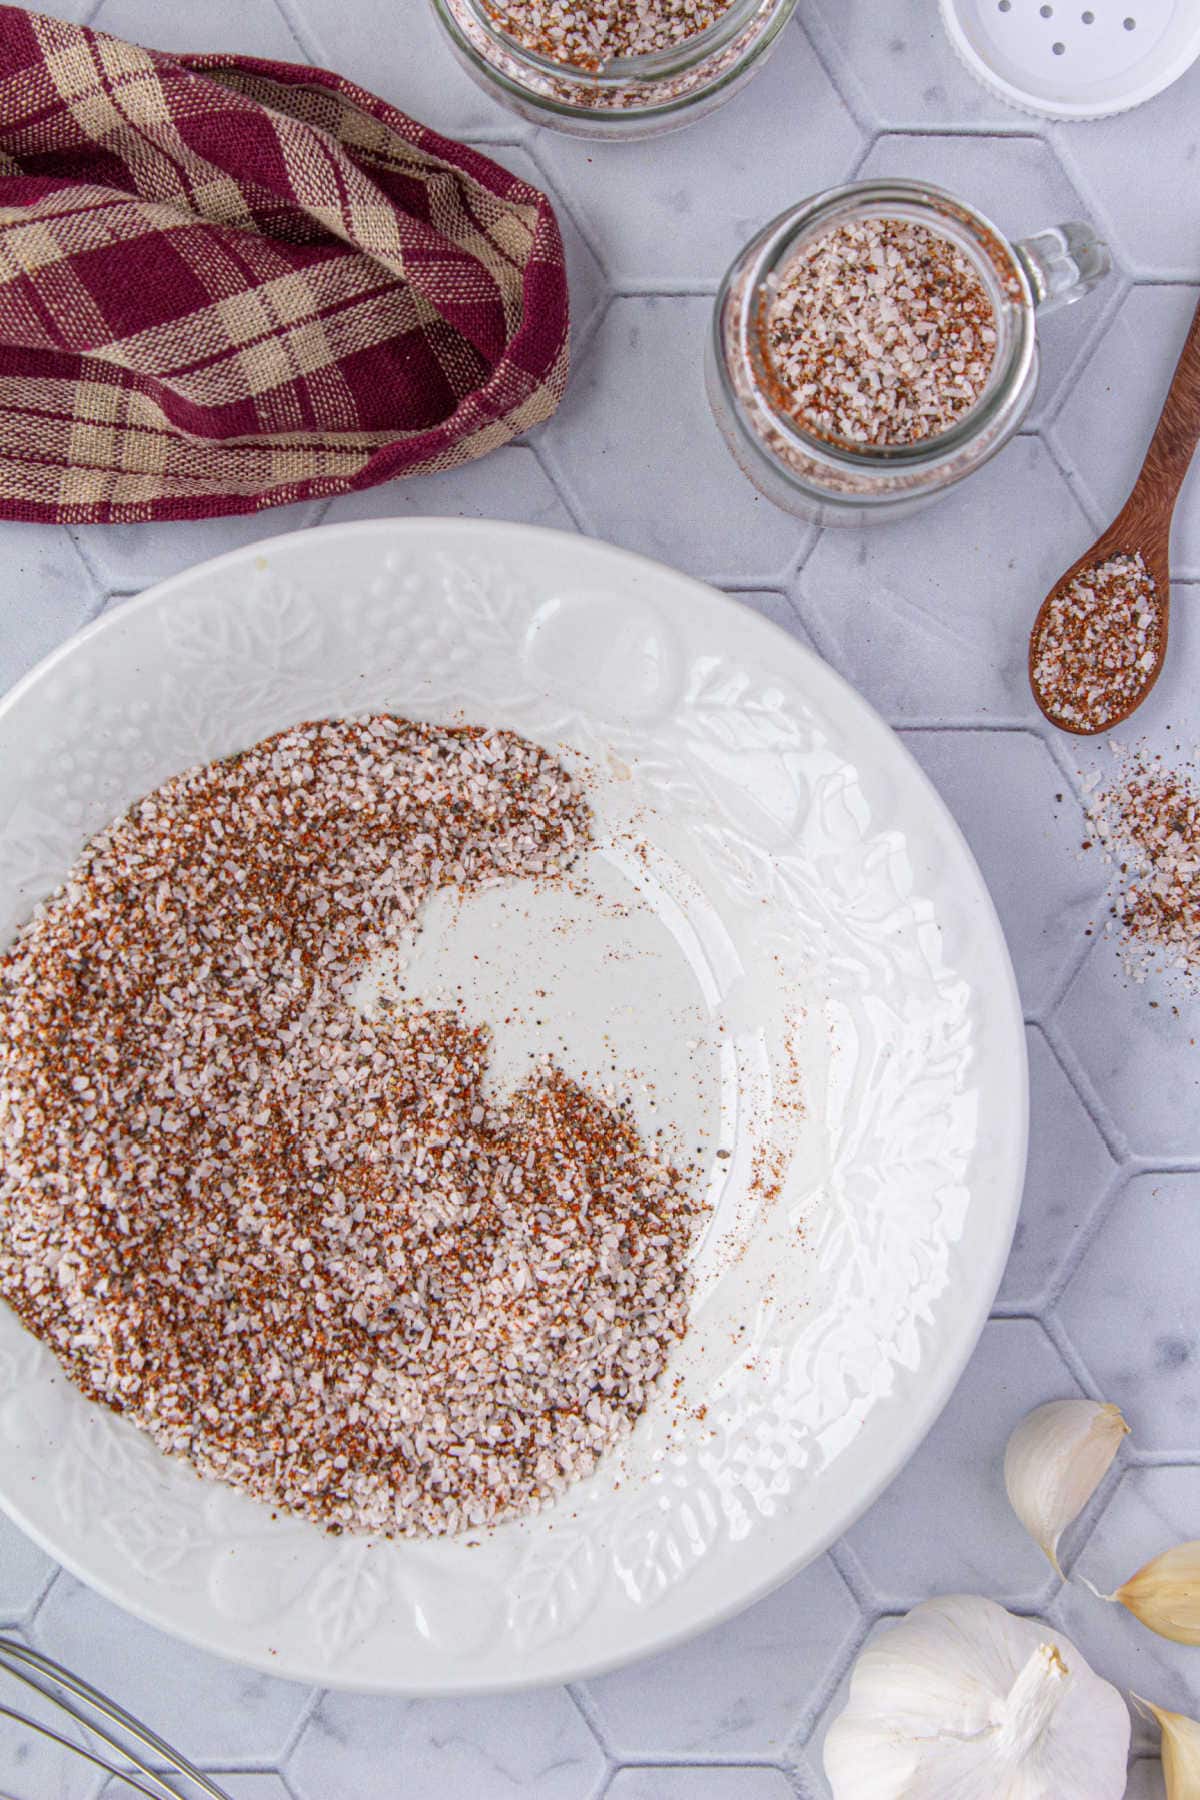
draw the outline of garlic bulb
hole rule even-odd
[[[1164,1711],[1135,1695],[1135,1702],[1152,1716],[1159,1724],[1162,1736],[1162,1758],[1167,1800],[1200,1800],[1200,1723],[1185,1716]]]
[[[1147,1627],[1161,1636],[1183,1644],[1200,1645],[1200,1541],[1190,1541],[1165,1552],[1150,1561],[1112,1595],[1099,1597],[1121,1603]]]
[[[853,1672],[848,1703],[825,1739],[824,1766],[835,1800],[1122,1800],[1131,1723],[1118,1691],[1096,1676],[1072,1644],[1038,1623],[1013,1616],[992,1601],[972,1596],[952,1596],[924,1602],[862,1653]]]
[[[1110,1466],[1128,1427],[1117,1406],[1082,1399],[1051,1402],[1033,1410],[1011,1434],[1003,1463],[1006,1486],[1015,1513],[1061,1577],[1056,1549],[1063,1531],[1077,1518]]]

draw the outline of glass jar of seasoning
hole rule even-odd
[[[547,40],[534,49],[500,22],[517,8],[486,0],[433,0],[434,9],[460,62],[480,86],[524,118],[580,136],[603,139],[639,139],[675,129],[706,115],[738,91],[760,66],[794,10],[797,0],[718,0],[708,8],[716,15],[708,26],[666,46],[641,53],[568,61],[570,42],[560,43],[554,55]],[[576,0],[577,14],[565,0],[559,16],[579,20],[574,30],[580,44],[594,32],[599,0]],[[619,42],[619,31],[594,39],[600,44]],[[673,5],[668,10],[678,27],[685,10]],[[605,11],[610,18],[622,2],[611,0]]]
[[[762,493],[785,510],[823,524],[860,524],[891,519],[928,504],[995,454],[1016,433],[1033,400],[1038,378],[1037,315],[1083,298],[1110,270],[1108,251],[1088,225],[1066,223],[1012,244],[988,219],[943,190],[908,180],[860,182],[808,199],[767,225],[736,259],[718,293],[707,352],[706,382],[714,415],[739,466]]]

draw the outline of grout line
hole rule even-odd
[[[569,350],[572,371],[588,356],[609,308],[610,294],[605,290],[580,321],[572,316],[569,323]]]
[[[1081,336],[1081,341],[1059,380],[1057,391],[1044,408],[1035,406],[1034,413],[1039,430],[1049,426],[1058,420],[1088,366],[1115,322],[1133,289],[1133,282],[1118,270],[1112,285],[1101,290],[1098,303],[1091,309]]]
[[[317,66],[329,67],[330,63],[318,33],[313,30],[308,20],[292,0],[273,0],[274,5],[297,44],[309,62]]]
[[[852,121],[867,140],[868,149],[879,133],[881,122],[866,90],[858,81],[851,66],[841,58],[819,8],[810,4],[804,10],[803,17],[798,10],[794,18],[809,48],[831,87]],[[835,4],[844,5],[846,0],[835,0]]]
[[[78,527],[65,524],[62,528],[71,546],[72,551],[96,590],[104,591],[107,584],[99,567],[95,562],[91,553],[77,535]],[[103,5],[103,0],[98,1]]]
[[[1118,1165],[1110,1174],[1079,1227],[1047,1285],[1041,1309],[1043,1317],[1047,1318],[1058,1309],[1065,1294],[1131,1184],[1126,1170]]]
[[[785,599],[791,598],[786,588],[768,578],[751,577],[727,581],[723,578],[707,578],[706,584],[722,592],[732,596],[749,595],[775,595]]]
[[[1088,927],[1081,931],[1079,943],[1071,954],[1064,957],[1062,966],[1049,985],[1046,996],[1035,1020],[1040,1024],[1051,1017],[1060,1005],[1082,968],[1096,940],[1097,925],[1091,921]],[[1103,908],[1105,889],[1100,888],[1097,893],[1097,908]],[[1091,1117],[1091,1109],[1081,1093],[1078,1097]],[[1093,935],[1089,938],[1087,934],[1089,928]],[[1070,1079],[1069,1071],[1064,1070]]]
[[[1124,1166],[1131,1160],[1131,1148],[1114,1121],[1059,1022],[1062,1007],[1069,993],[1103,940],[1094,937],[1089,954],[1082,959],[1071,982],[1060,997],[1053,1011],[1042,1023],[1043,1034],[1115,1163]]]
[[[823,528],[815,523],[810,523],[800,520],[798,524],[802,534],[799,548],[787,566],[786,579],[789,586],[798,581],[803,570],[811,558],[821,537]]]
[[[715,297],[721,277],[657,277],[615,276],[611,286],[611,299],[639,299],[706,298]]]
[[[570,1683],[565,1686],[565,1691],[592,1737],[610,1766],[619,1765],[622,1760],[612,1746],[599,1708],[583,1683]]]
[[[1057,1314],[1051,1311],[1040,1321],[1044,1330],[1067,1369],[1084,1394],[1093,1399],[1104,1399],[1100,1386],[1095,1380],[1085,1360],[1064,1327]]]
[[[765,1771],[776,1770],[784,1774],[788,1774],[788,1764],[767,1754],[758,1757],[746,1752],[726,1755],[710,1752],[689,1753],[680,1751],[657,1753],[639,1751],[617,1760],[614,1769],[615,1774],[627,1770],[752,1770]]]
[[[880,138],[943,139],[970,139],[976,142],[994,141],[1000,143],[1026,139],[1032,143],[1045,145],[1046,141],[1040,132],[1031,128],[1032,121],[1027,117],[1017,117],[1010,128],[1006,121],[989,121],[984,127],[977,129],[969,122],[939,124],[931,122],[894,125],[885,124],[880,131]]]
[[[556,212],[566,216],[596,264],[605,287],[612,292],[607,259],[601,250],[599,242],[593,240],[591,222],[576,210],[575,203],[561,185],[557,183],[552,169],[547,167],[538,153],[539,137],[536,133],[516,146],[522,148],[533,164]]]
[[[1195,1452],[1175,1450],[1138,1449],[1135,1445],[1127,1452],[1130,1468],[1160,1469],[1165,1468],[1191,1469],[1200,1465],[1200,1451]]]
[[[1060,1561],[1065,1573],[1050,1602],[1051,1607],[1061,1600],[1092,1534],[1114,1500],[1129,1466],[1128,1452],[1118,1456],[1078,1515],[1064,1531],[1066,1546],[1060,1553]]]
[[[280,1767],[294,1755],[301,1739],[311,1723],[324,1697],[325,1690],[314,1686],[308,1691],[295,1722],[285,1741],[285,1747],[279,1758]]]
[[[565,486],[557,480],[552,469],[547,463],[536,441],[530,440],[523,445],[531,454],[553,493],[563,507],[574,529],[582,535],[589,535],[578,514],[573,495]]]
[[[908,734],[919,732],[925,735],[952,734],[1024,734],[1041,741],[1036,719],[1000,716],[983,720],[967,716],[924,718],[919,715],[907,716],[897,715],[887,720],[897,732]]]
[[[1068,1577],[1055,1596],[1055,1604],[1062,1603],[1075,1573],[1091,1545],[1104,1518],[1112,1508],[1121,1489],[1125,1487],[1136,1468],[1123,1450],[1114,1466],[1115,1479],[1101,1484],[1100,1492],[1104,1493],[1103,1504],[1086,1506],[1082,1516],[1071,1528],[1073,1547],[1070,1553],[1062,1558]]]
[[[1098,190],[1078,163],[1070,138],[1061,129],[1054,135],[1048,133],[1044,140],[1051,154],[1059,164],[1071,185],[1088,210],[1089,222],[1097,227],[1098,234],[1111,252],[1115,266],[1122,267],[1118,262],[1118,249],[1123,247],[1115,216],[1110,214],[1106,196],[1108,189]]]
[[[35,1626],[63,1572],[60,1566],[55,1565],[40,1594],[25,1615],[24,1624],[26,1628]]]
[[[533,450],[539,466],[547,477],[578,531],[584,536],[597,537],[601,535],[580,501],[572,483],[566,475],[555,454],[553,444],[547,442],[543,432],[539,434],[539,440],[536,447],[531,443],[528,447]]]

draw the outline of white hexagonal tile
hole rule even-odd
[[[1107,1194],[1116,1166],[1098,1129],[1041,1032],[1031,1027],[1027,1033],[1030,1069],[1030,1146],[1024,1197],[1011,1252],[997,1301],[1010,1309],[1032,1311],[1043,1305],[1080,1234]]]
[[[325,1694],[286,1765],[286,1776],[302,1800],[329,1800],[379,1794],[380,1773],[396,1770],[396,1795],[444,1795],[453,1800],[505,1800],[517,1794],[530,1800],[589,1800],[598,1788],[605,1767],[601,1750],[565,1689],[544,1689],[534,1692],[480,1699],[408,1702],[344,1694]]]
[[[1054,422],[1052,435],[1065,465],[1073,470],[1094,506],[1097,522],[1102,525],[1115,516],[1133,484],[1157,419],[1200,292],[1193,286],[1132,288],[1106,330]],[[1195,466],[1185,483],[1176,511],[1173,544],[1173,573],[1179,577],[1200,578],[1200,473]],[[1088,547],[1087,534],[1075,546],[1065,542],[1064,568]]]
[[[949,189],[993,220],[1000,230],[1015,240],[1064,221],[1088,220],[1089,209],[1049,144],[1035,135],[1004,137],[961,136],[955,138],[885,134],[876,141],[861,170],[861,176],[888,175],[928,181]],[[1039,321],[1038,333],[1041,373],[1033,421],[1053,405],[1066,378],[1102,325],[1102,289],[1073,306]]]
[[[269,509],[247,516],[189,521],[172,521],[150,526],[143,524],[70,527],[70,533],[103,590],[124,593],[136,592],[181,571],[230,550],[313,524],[321,515],[321,503],[314,502]]]
[[[1124,969],[1117,938],[1097,941],[1068,988],[1053,1023],[1077,1058],[1113,1129],[1132,1150],[1143,1157],[1200,1158],[1200,998],[1190,994],[1176,981],[1160,976],[1137,982]],[[1098,927],[1104,924],[1104,909],[1097,913]]]
[[[1084,943],[1084,932],[1095,917],[1105,878],[1094,862],[1078,855],[1083,835],[1083,815],[1040,739],[1024,731],[912,730],[900,734],[941,793],[965,833],[999,912],[1027,1014],[1041,1016]]]
[[[812,634],[794,600],[784,592],[728,589],[730,597],[800,641],[808,648],[820,653]]]
[[[1005,105],[971,77],[953,51],[939,21],[937,9],[925,0],[888,0],[888,5],[853,4],[848,0],[801,0],[801,13],[820,46],[828,46],[836,78],[847,96],[892,128],[975,126],[1022,132],[1030,130],[1029,117]]]
[[[325,522],[419,516],[480,517],[516,520],[570,531],[573,522],[531,448],[510,444],[473,463],[443,473],[390,483],[337,498],[325,513]]]
[[[1104,1397],[1122,1406],[1133,1432],[1137,1450],[1194,1454],[1200,1427],[1200,1317],[1197,1313],[1195,1269],[1181,1248],[1200,1242],[1200,1174],[1144,1174],[1127,1185],[1110,1209],[1059,1303],[1059,1316]]]
[[[277,1772],[231,1772],[215,1769],[206,1771],[231,1800],[293,1800],[290,1792],[282,1778]],[[113,1781],[104,1789],[102,1800],[130,1800],[130,1791],[127,1785],[119,1781]],[[331,1794],[328,1800],[335,1800],[335,1796]]]
[[[186,7],[164,7],[159,0],[104,0],[89,22],[96,28],[157,49],[177,52],[213,49],[294,62],[307,60],[306,50],[272,0],[205,0],[201,15]]]
[[[60,1747],[15,1721],[0,1717],[0,1794],[19,1800],[95,1800],[104,1784],[105,1776],[72,1751]],[[86,1746],[89,1738],[55,1706],[39,1697],[9,1675],[0,1670],[0,1705],[36,1721],[74,1742]],[[11,1630],[4,1633],[8,1638],[28,1643],[28,1634]]]
[[[14,1622],[22,1618],[32,1607],[48,1584],[56,1566],[4,1513],[0,1513],[0,1623]]]
[[[838,668],[893,721],[985,718],[1037,719],[1027,677],[1028,634],[1041,599],[1063,570],[1063,545],[1089,533],[1087,521],[1039,438],[1021,437],[922,515],[862,531],[826,530],[806,563],[796,584],[800,604]]]
[[[1200,1516],[1200,1468],[1157,1467],[1128,1470],[1072,1571],[1073,1579],[1061,1589],[1048,1614],[1084,1652],[1094,1669],[1126,1694],[1137,1693],[1164,1708],[1193,1716],[1200,1712],[1197,1693],[1197,1653],[1194,1647],[1172,1643],[1147,1630],[1120,1605],[1106,1605],[1094,1597],[1077,1577],[1085,1578],[1103,1593],[1110,1593],[1154,1556],[1176,1544],[1195,1537]],[[1158,1728],[1134,1713],[1134,1751],[1158,1752]]]
[[[606,1800],[794,1800],[795,1790],[787,1776],[778,1769],[743,1767],[654,1767],[619,1769],[606,1793]]]
[[[619,285],[642,284],[667,288],[680,279],[716,282],[745,243],[768,219],[808,194],[846,180],[866,143],[798,25],[791,25],[754,82],[703,125],[703,180],[697,180],[697,138],[689,131],[637,143],[603,144],[546,132],[538,140],[537,155],[578,212],[610,276]],[[787,111],[804,121],[805,150],[802,160],[782,151],[777,120]]]
[[[1139,108],[1136,116],[1137,154],[1142,166],[1155,171],[1154,204],[1146,204],[1146,194],[1140,183],[1129,180],[1130,121],[1127,115],[1090,122],[1084,131],[1066,125],[1052,126],[1049,135],[1096,202],[1125,259],[1138,275],[1187,281],[1200,279],[1200,99],[1200,65],[1195,65],[1176,86]]]
[[[1029,1410],[1049,1400],[1076,1396],[1078,1389],[1042,1328],[1030,1320],[990,1322],[967,1370],[946,1409],[916,1455],[862,1520],[849,1531],[845,1540],[882,1601],[892,1608],[944,1593],[979,1592],[1008,1605],[1035,1606],[1049,1590],[1053,1578],[1043,1556],[1024,1531],[1008,1503],[1001,1473],[1008,1435]]]
[[[115,1698],[195,1761],[229,1765],[281,1755],[305,1705],[309,1691],[289,1682],[277,1681],[195,1649],[136,1620],[69,1577],[60,1575],[34,1620],[30,1633],[38,1647]]]
[[[0,522],[0,563],[5,573],[0,588],[0,693],[87,621],[99,602],[93,583],[66,531],[61,527]]]
[[[392,0],[355,0],[354,5],[328,5],[319,0],[303,0],[303,20],[310,57],[354,80],[436,131],[451,138],[518,141],[527,132],[520,119],[478,86],[456,60],[429,0],[405,0],[401,7]]]
[[[76,23],[87,23],[95,5],[95,0],[55,0],[52,16]],[[37,11],[51,12],[50,6],[38,6]]]
[[[742,1615],[673,1651],[589,1682],[588,1689],[611,1749],[623,1760],[646,1756],[739,1759],[749,1756],[777,1758],[793,1736],[806,1730],[819,1699],[821,1684],[838,1668],[846,1646],[859,1629],[858,1607],[829,1559],[823,1558]]]
[[[596,534],[701,575],[736,581],[737,577],[772,575],[788,567],[806,539],[804,527],[760,496],[735,465],[711,417],[703,385],[703,348],[713,302],[706,297],[673,296],[614,300],[574,375],[559,413],[539,434],[539,450],[561,469],[586,523]]]

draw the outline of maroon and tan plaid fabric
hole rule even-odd
[[[550,415],[567,375],[567,290],[559,230],[547,198],[476,153],[440,137],[353,84],[323,70],[228,56],[169,57],[11,5],[0,6],[0,518],[78,522],[139,521],[235,513],[369,486],[401,475],[446,469],[499,445]]]

